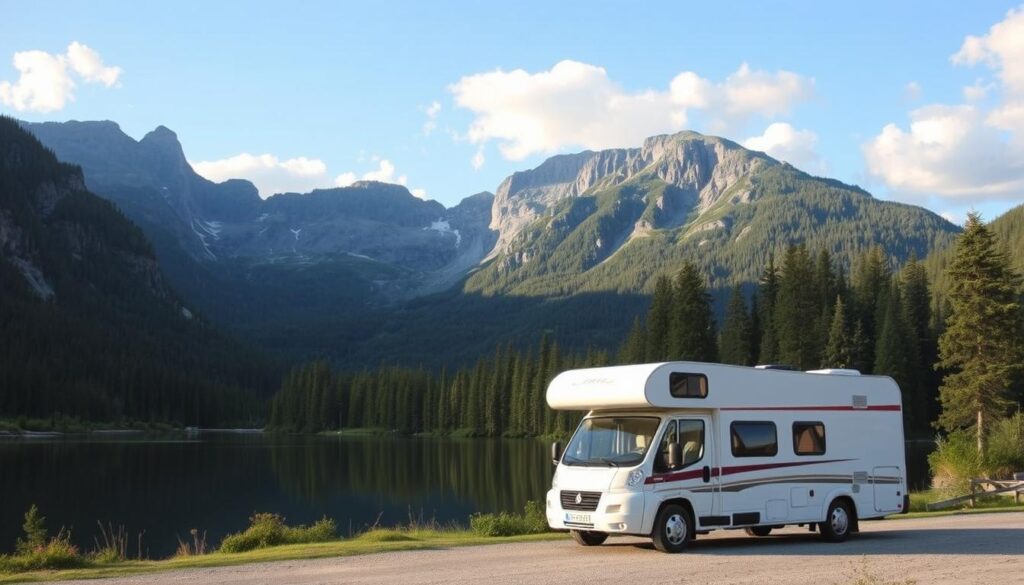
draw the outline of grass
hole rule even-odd
[[[528,504],[522,514],[478,514],[471,517],[471,528],[411,522],[408,526],[390,528],[372,527],[353,538],[339,539],[334,537],[333,522],[329,526],[322,521],[310,526],[288,527],[278,515],[258,513],[247,530],[225,538],[219,551],[205,553],[205,537],[192,533],[196,544],[183,543],[178,555],[165,560],[129,560],[123,555],[73,554],[74,563],[51,562],[63,551],[54,549],[54,559],[36,558],[14,562],[0,563],[0,583],[31,582],[128,576],[182,569],[227,566],[265,562],[351,556],[387,552],[436,549],[506,543],[544,541],[566,538],[562,533],[548,532],[538,519],[541,511],[536,503]],[[911,513],[891,516],[892,520],[1001,512],[1024,512],[1024,504],[1008,506],[1004,500],[983,501],[975,508],[928,512],[918,511],[928,502],[941,499],[941,492],[930,491],[911,494]],[[858,585],[880,583],[884,581],[863,580],[864,575],[858,574]],[[243,546],[224,546],[234,539],[247,544]],[[61,567],[54,570],[39,570],[39,566]],[[281,544],[289,539],[295,543]],[[267,536],[276,531],[278,536]],[[58,536],[53,542],[62,542]]]
[[[504,537],[480,536],[466,530],[424,529],[374,529],[353,538],[327,542],[284,545],[238,553],[217,552],[198,556],[180,556],[165,560],[129,560],[107,565],[94,564],[90,566],[74,569],[6,574],[0,574],[0,583],[26,582],[127,576],[179,569],[238,565],[250,563],[352,556],[372,553],[446,548],[501,543],[539,541],[565,538],[563,534],[549,533]]]

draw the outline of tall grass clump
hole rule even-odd
[[[961,430],[951,433],[946,437],[937,439],[936,449],[927,457],[933,478],[933,487],[943,493],[957,495],[968,493],[971,488],[971,479],[980,477],[983,473],[985,468],[984,457],[978,452],[975,437],[966,431]]]
[[[525,506],[522,514],[504,512],[483,514],[479,513],[470,517],[470,528],[476,535],[496,537],[543,533],[548,530],[547,520],[543,508],[538,502],[528,501]]]
[[[309,526],[288,526],[281,515],[270,513],[256,513],[250,519],[250,525],[245,531],[225,537],[220,546],[220,552],[235,553],[281,545],[331,541],[337,539],[337,528],[334,520],[325,517]]]
[[[990,430],[987,441],[985,457],[985,466],[992,479],[1011,479],[1014,472],[1024,472],[1024,413],[1017,413],[1016,415],[997,421]]]
[[[62,528],[55,537],[49,538],[45,525],[45,518],[41,516],[36,506],[32,505],[24,516],[23,529],[25,536],[16,540],[16,552],[12,555],[0,555],[0,572],[11,573],[45,569],[61,569],[81,567],[87,563],[77,548],[71,542],[71,533]]]

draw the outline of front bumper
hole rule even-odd
[[[549,490],[546,497],[546,515],[549,526],[556,530],[589,530],[616,534],[642,534],[642,527],[644,512],[644,496],[642,492],[602,493],[596,511],[564,510],[561,506],[560,493],[563,488]],[[566,513],[577,515],[589,515],[590,523],[566,521]]]

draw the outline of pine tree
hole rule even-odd
[[[867,251],[858,259],[854,273],[853,285],[855,316],[862,326],[865,346],[861,356],[862,370],[867,373],[873,372],[873,365],[875,353],[874,345],[878,332],[876,324],[886,306],[881,296],[888,291],[888,285],[891,279],[891,272],[882,249],[876,246]]]
[[[780,277],[779,272],[774,262],[774,256],[770,255],[766,269],[760,278],[758,296],[761,309],[760,321],[762,330],[759,342],[758,362],[766,364],[774,363],[779,360],[778,347],[778,333],[776,325],[776,309],[780,284]]]
[[[644,362],[646,358],[646,331],[643,323],[639,315],[635,320],[626,341],[623,345],[619,353],[619,361],[622,363],[634,364]]]
[[[669,333],[671,314],[674,303],[672,281],[666,276],[661,276],[656,281],[652,300],[647,319],[647,337],[645,345],[646,361],[651,362],[665,361],[669,354]]]
[[[901,388],[904,415],[909,428],[917,428],[920,412],[913,400],[914,369],[913,368],[916,358],[913,354],[913,340],[911,331],[906,322],[902,306],[900,289],[897,283],[891,283],[888,294],[882,295],[887,300],[882,318],[878,321],[879,333],[875,346],[876,352],[874,363],[875,374],[891,376]]]
[[[669,331],[670,360],[716,361],[718,353],[714,318],[711,306],[711,297],[707,292],[704,279],[694,264],[686,262],[677,276],[674,289]]]
[[[939,341],[939,367],[951,370],[941,383],[940,394],[942,409],[938,422],[947,431],[974,425],[979,452],[983,451],[987,421],[1004,414],[1009,404],[1009,390],[1021,366],[1021,305],[1018,294],[1020,279],[1011,269],[1006,254],[997,248],[993,235],[976,213],[970,213],[962,235],[957,240],[954,256],[947,273],[951,284],[949,293],[950,311],[945,330]]]
[[[828,340],[821,365],[825,368],[850,368],[854,366],[853,354],[854,350],[847,320],[845,306],[841,298],[837,295],[832,316]]]
[[[740,365],[753,365],[750,340],[751,336],[751,324],[741,286],[737,285],[733,289],[726,311],[721,337],[721,363]]]
[[[807,285],[813,282],[813,266],[806,249],[802,244],[788,247],[784,260],[775,318],[779,341],[779,360],[803,370],[814,368],[818,364],[819,336],[816,327],[816,322],[819,315],[814,287]]]

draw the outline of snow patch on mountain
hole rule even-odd
[[[461,243],[462,237],[458,229],[452,229],[449,222],[443,219],[434,220],[429,227],[422,228],[425,230],[430,230],[442,233],[448,233],[453,234],[456,238],[456,247],[460,247]]]

